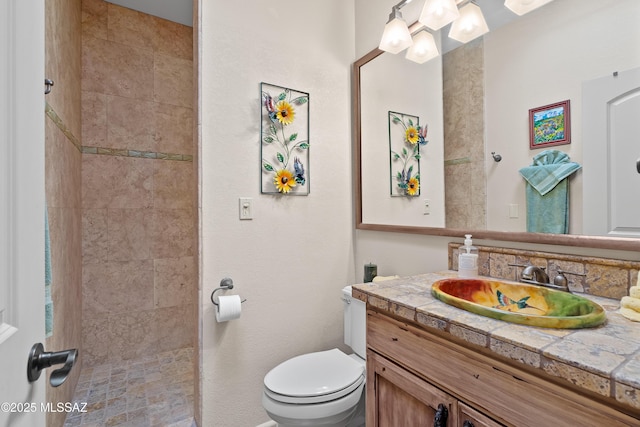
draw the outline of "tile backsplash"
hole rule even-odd
[[[629,288],[637,283],[640,266],[640,262],[554,253],[486,246],[477,246],[479,250],[479,275],[508,280],[520,280],[523,267],[511,266],[515,264],[526,265],[530,264],[545,268],[551,280],[558,274],[558,270],[564,271],[569,283],[570,291],[581,292],[597,296],[618,299],[628,294]],[[451,242],[448,246],[448,263],[449,269],[458,270],[458,249],[462,244]]]

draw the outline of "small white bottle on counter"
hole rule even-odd
[[[458,269],[458,277],[467,278],[478,276],[478,249],[474,246],[472,244],[471,234],[466,234],[465,237],[464,246],[459,248]]]

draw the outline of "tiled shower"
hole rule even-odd
[[[70,414],[66,425],[189,425],[193,415],[193,349],[197,339],[197,280],[195,220],[196,189],[193,134],[193,52],[192,28],[98,0],[47,0],[47,76],[55,81],[54,90],[47,97],[47,201],[51,231],[53,264],[54,334],[46,343],[50,348],[79,348],[82,365],[60,389],[48,390],[47,400],[66,402],[75,397],[87,401],[88,414]],[[55,413],[48,418],[48,426],[63,426],[63,417]],[[173,410],[161,402],[163,397],[173,401]]]

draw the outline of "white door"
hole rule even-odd
[[[584,233],[591,235],[605,235],[617,237],[640,237],[640,67],[587,82],[583,86],[583,168],[584,188],[589,190],[584,192]]]
[[[45,415],[41,410],[44,395],[46,375],[42,375],[38,381],[29,384],[27,377],[27,359],[33,344],[44,341],[44,79],[44,0],[0,0],[0,150],[0,255],[0,426],[41,427],[45,425]]]

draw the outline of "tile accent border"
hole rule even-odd
[[[50,105],[45,102],[45,113],[68,139],[78,150],[81,154],[95,154],[115,156],[141,158],[163,160],[184,161],[193,162],[193,155],[189,154],[166,153],[125,149],[118,149],[98,147],[90,147],[81,145],[80,141],[69,129],[64,122]]]
[[[464,164],[470,163],[472,162],[470,158],[468,157],[464,157],[462,158],[461,158],[445,160],[444,163],[445,166],[450,166]]]
[[[81,152],[84,154],[94,154],[116,156],[141,158],[163,160],[186,161],[190,162],[193,161],[193,155],[156,152],[124,149],[119,149],[96,147],[92,147],[82,146]]]
[[[45,101],[45,113],[53,122],[63,133],[72,144],[77,148],[79,152],[82,152],[82,147],[80,142],[64,123],[62,119],[58,116],[54,109]]]

